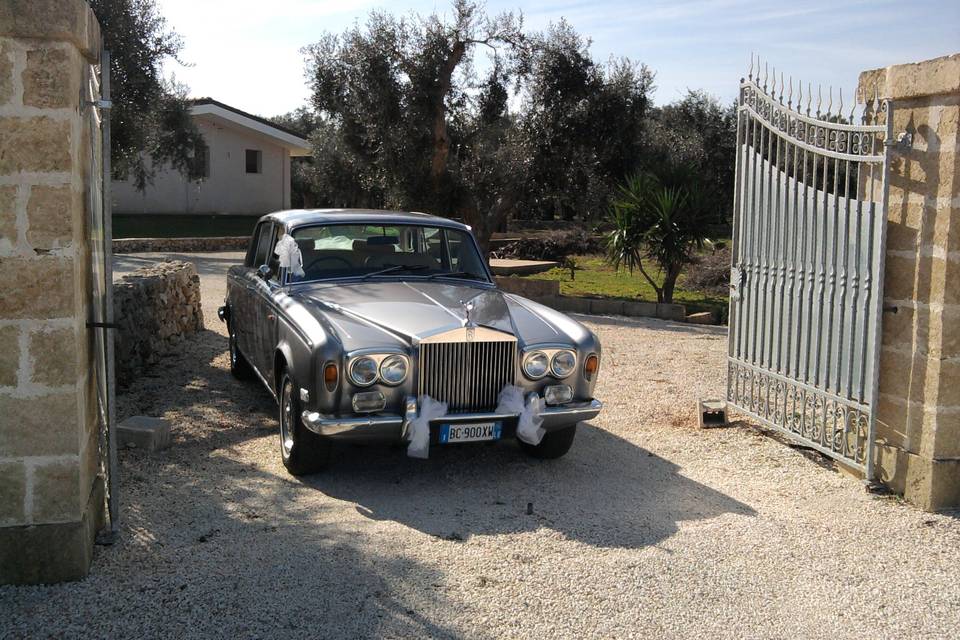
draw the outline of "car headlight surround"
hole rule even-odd
[[[398,355],[391,355],[384,358],[381,362],[379,368],[379,375],[381,380],[386,384],[393,386],[401,384],[407,377],[409,366],[405,357]]]
[[[577,358],[574,352],[567,350],[560,350],[555,353],[551,359],[550,364],[550,370],[553,376],[559,379],[566,378],[576,370]]]
[[[356,386],[365,387],[369,386],[375,383],[378,378],[379,367],[377,362],[374,358],[367,356],[360,356],[353,360],[350,365],[349,374],[351,380]]]
[[[549,372],[550,361],[546,353],[540,350],[535,350],[525,353],[522,364],[522,368],[525,375],[532,380],[537,380],[542,378]]]

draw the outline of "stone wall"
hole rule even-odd
[[[880,96],[894,100],[893,134],[912,133],[912,148],[895,154],[891,169],[884,297],[883,335],[880,365],[880,393],[877,412],[879,441],[877,467],[879,478],[916,505],[932,510],[960,506],[960,174],[958,126],[960,119],[960,54],[864,72],[859,87],[870,96],[878,86]]]
[[[147,366],[157,361],[161,355],[173,351],[185,336],[203,330],[204,322],[201,307],[199,277],[193,263],[170,261],[139,269],[123,277],[122,281],[114,284],[114,298],[115,320],[118,326],[115,339],[116,380],[119,385],[125,385]]]
[[[113,253],[142,253],[146,252],[171,253],[234,251],[246,251],[250,242],[250,236],[230,236],[226,237],[200,237],[178,238],[127,238],[113,240]]]
[[[83,102],[91,65],[100,54],[100,30],[91,10],[83,0],[5,0],[0,3],[0,270],[4,274],[0,289],[0,433],[0,583],[17,582],[40,583],[80,578],[88,573],[94,534],[103,521],[103,481],[99,474],[99,447],[95,384],[92,372],[92,331],[88,329],[91,270],[88,236],[91,141],[98,140],[99,133],[90,130],[90,107]]]

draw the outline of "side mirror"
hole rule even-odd
[[[269,279],[271,274],[271,270],[269,266],[264,264],[257,269],[257,274],[261,279],[265,280]]]

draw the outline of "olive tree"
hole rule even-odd
[[[197,168],[192,159],[203,140],[190,115],[190,107],[185,88],[165,79],[162,72],[163,63],[170,58],[176,60],[182,48],[182,41],[178,34],[169,28],[166,21],[158,11],[155,0],[91,0],[91,5],[100,24],[105,48],[111,53],[111,97],[114,105],[110,112],[111,132],[111,161],[114,174],[120,176],[132,174],[137,187],[143,190],[158,166],[167,164],[184,174],[193,177]]]

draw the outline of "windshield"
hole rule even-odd
[[[293,235],[302,257],[304,276],[288,275],[288,282],[298,282],[350,277],[407,276],[422,278],[452,277],[475,280],[488,281],[482,258],[469,234],[455,229],[416,225],[339,224],[304,227],[294,230]]]

